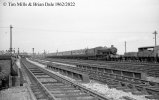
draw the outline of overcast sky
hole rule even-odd
[[[57,6],[47,7],[42,6],[34,7],[28,7],[3,6],[3,3],[8,0],[1,0],[0,7],[0,50],[5,50],[9,49],[9,24],[13,25],[13,48],[17,49],[18,47],[22,51],[32,52],[32,48],[34,47],[36,52],[42,52],[45,50],[51,52],[61,51],[80,49],[97,47],[98,46],[105,46],[109,47],[113,44],[118,50],[119,55],[124,53],[124,41],[127,41],[127,52],[136,51],[138,47],[146,46],[150,46],[154,45],[154,35],[152,34],[156,29],[159,33],[159,0],[45,0],[48,2],[75,2],[76,5],[71,7],[61,7]],[[9,0],[13,3],[20,2],[29,2],[28,0]],[[32,2],[46,2],[43,0],[29,0]],[[157,38],[159,40],[159,34]]]

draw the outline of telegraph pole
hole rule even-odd
[[[15,55],[15,47],[13,50],[13,51]]]
[[[34,55],[34,48],[32,48],[33,52],[33,57]]]
[[[56,51],[56,56],[58,53],[58,48]]]
[[[12,28],[13,28],[11,24],[10,26],[10,52],[12,55]]]
[[[19,47],[18,49],[18,56],[19,54]]]
[[[46,54],[45,50],[44,49],[44,58]]]
[[[10,51],[9,49],[10,53],[10,56],[12,56],[12,28],[13,28],[11,24],[10,27]],[[14,71],[13,67],[12,63],[13,65],[12,60],[13,59],[9,60],[12,62],[10,62],[11,70],[10,68],[11,74],[10,72],[11,76],[14,76],[15,72],[14,74],[13,69]],[[9,86],[11,86],[10,84]]]
[[[157,57],[157,53],[156,48],[157,44],[156,37],[157,33],[156,30],[153,34],[155,35],[155,45],[154,52],[155,62],[157,60],[156,57]]]
[[[125,42],[125,54],[126,52],[126,40]]]
[[[155,35],[155,48],[157,44],[156,38],[156,35],[159,34],[155,31],[153,34]]]

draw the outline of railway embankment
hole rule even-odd
[[[8,88],[9,86],[9,82],[10,68],[10,60],[0,60],[0,90],[5,89],[3,88]]]
[[[21,66],[20,59],[16,58],[4,57],[4,60],[1,56],[0,65],[0,88],[1,86],[0,95],[0,100],[36,100],[32,94],[29,84],[29,80],[30,81],[26,75],[24,70],[20,68],[22,67]]]
[[[19,86],[20,84],[20,80],[19,82],[20,75],[18,67],[16,63],[17,63],[17,58],[9,56],[5,56],[3,60],[3,57],[0,57],[1,58],[0,61],[0,88],[1,86],[0,90],[16,86]]]

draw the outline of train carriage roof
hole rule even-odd
[[[144,47],[140,47],[137,49],[143,49],[150,48],[154,48],[155,46],[146,46]],[[157,47],[159,47],[159,45],[156,46]]]

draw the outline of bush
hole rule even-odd
[[[9,78],[8,80],[10,73],[10,67],[11,61],[9,60],[0,60],[0,90],[4,88],[7,88],[9,85]]]

